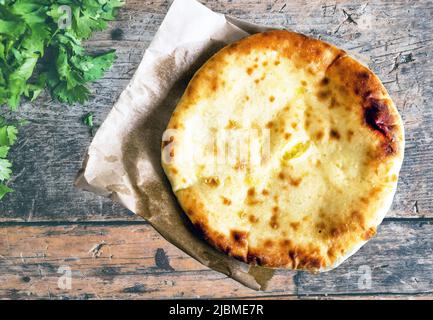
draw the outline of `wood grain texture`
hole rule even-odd
[[[272,281],[273,291],[269,293],[251,290],[221,274],[205,267],[166,241],[148,224],[88,226],[71,224],[64,226],[49,227],[45,226],[28,226],[0,227],[0,298],[68,298],[72,299],[91,298],[155,299],[160,298],[196,298],[252,297],[260,295],[279,294],[293,295],[295,291],[292,274],[279,274]],[[59,290],[58,282],[63,273],[58,270],[62,267],[70,268],[72,275],[71,290]]]
[[[82,158],[92,138],[87,128],[81,122],[81,117],[89,111],[94,112],[96,125],[102,123],[117,98],[129,81],[166,13],[171,1],[127,0],[127,4],[120,12],[118,20],[111,23],[108,30],[96,33],[86,44],[91,51],[102,51],[115,48],[118,56],[116,63],[103,79],[94,84],[92,98],[83,106],[68,106],[53,102],[46,93],[33,103],[25,103],[14,116],[30,121],[22,128],[19,142],[11,153],[15,174],[9,185],[17,190],[0,201],[0,298],[54,298],[59,299],[138,298],[227,297],[331,299],[378,298],[433,298],[433,257],[432,253],[433,211],[432,191],[433,183],[433,109],[430,105],[433,98],[433,6],[431,1],[381,0],[372,2],[363,0],[262,1],[258,0],[200,0],[211,9],[256,23],[291,29],[324,40],[341,47],[366,64],[382,79],[402,115],[406,131],[406,155],[393,207],[375,238],[335,271],[319,275],[278,271],[270,291],[262,292],[251,291],[232,280],[201,265],[164,240],[141,219],[111,201],[74,188],[72,184]],[[57,285],[60,266],[70,266],[73,274],[72,290],[60,290]],[[372,275],[371,287],[361,278],[369,269]],[[89,250],[103,241],[103,245],[94,258]],[[113,40],[112,31],[121,29],[121,38]]]
[[[433,295],[432,285],[433,262],[431,258],[433,251],[433,222],[416,223],[408,222],[387,222],[380,228],[379,235],[335,271],[319,274],[279,270],[273,278],[268,291],[258,292],[248,289],[223,275],[211,270],[190,258],[180,250],[169,244],[147,224],[101,225],[72,224],[56,226],[37,225],[31,226],[24,225],[0,227],[0,298],[93,298],[123,298],[127,299],[176,298],[278,297],[307,298],[365,297],[381,295],[392,297],[427,297]],[[71,290],[60,289],[58,285],[59,278],[64,274],[59,268],[67,266],[72,271]],[[365,281],[366,269],[371,275],[371,280]]]

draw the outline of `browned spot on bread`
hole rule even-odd
[[[249,222],[252,223],[256,223],[258,222],[258,218],[256,216],[252,215],[250,215],[249,218]]]
[[[260,81],[260,79],[255,79],[254,81],[257,85]]]
[[[169,157],[174,157],[175,155],[173,150],[172,150],[169,155],[171,156]]]
[[[332,260],[336,258],[336,253],[334,248],[332,247],[330,247],[327,251],[327,253],[328,257]]]
[[[301,80],[301,85],[305,87],[306,85],[307,87],[307,82],[305,80]]]
[[[228,129],[236,129],[240,128],[239,124],[237,122],[233,120],[229,120],[228,123],[225,128]]]
[[[211,81],[211,90],[213,91],[217,91],[218,87],[219,87],[218,78],[214,77],[213,77]]]
[[[318,233],[321,234],[326,228],[325,224],[322,222],[318,222],[320,223],[317,223],[315,227],[316,227]]]
[[[302,181],[302,178],[294,178],[289,176],[289,182],[291,185],[296,187],[299,186]]]
[[[224,205],[231,205],[232,201],[229,199],[223,196],[221,196],[222,201]]]
[[[264,196],[268,196],[269,195],[269,191],[267,189],[263,189],[262,192],[262,193]]]
[[[293,129],[296,129],[297,127],[297,123],[295,122],[294,121],[291,125]]]
[[[325,100],[330,97],[330,91],[326,91],[320,90],[322,91],[319,91],[316,95],[318,99],[322,101]]]
[[[279,223],[278,225],[277,219],[278,215],[273,215],[271,219],[269,225],[270,223],[271,228],[276,229],[280,228],[279,227]]]
[[[290,225],[291,228],[295,230],[295,231],[299,229],[300,223],[298,222],[291,222]]]
[[[396,129],[394,125],[395,121],[394,117],[385,101],[370,98],[364,110],[364,121],[367,126],[375,132],[379,133],[383,138],[382,149],[385,155],[390,155],[396,153],[397,149],[397,144],[395,138],[395,131]]]
[[[335,227],[330,230],[330,234],[332,238],[336,238],[343,234],[346,230],[345,227],[341,226],[343,227],[337,228],[339,227]]]
[[[249,248],[246,261],[250,263],[271,267],[286,266],[286,267],[290,266],[294,269],[304,269],[315,270],[320,269],[323,265],[323,259],[320,255],[320,250],[312,244],[308,244],[303,246],[297,246],[288,239],[282,239],[277,242],[272,239],[264,239],[260,247]],[[273,241],[272,246],[269,246],[268,240]],[[265,249],[266,254],[262,251]]]
[[[274,96],[270,96],[269,99],[270,102],[274,102],[275,101],[275,97]]]
[[[331,139],[334,139],[339,140],[341,136],[340,136],[339,132],[335,129],[331,129],[330,131],[330,135]]]
[[[284,135],[284,139],[286,140],[290,140],[289,139],[291,136],[291,134],[286,132]]]
[[[275,124],[271,121],[270,121],[266,124],[266,128],[271,129],[274,125]]]
[[[274,243],[273,242],[271,239],[267,239],[266,241],[265,239],[264,245],[267,249],[268,248],[272,247]]]
[[[258,254],[253,254],[252,252],[248,252],[247,259],[246,263],[253,265],[263,265],[264,261],[264,259],[262,255]]]
[[[367,205],[369,203],[369,199],[365,197],[361,197],[360,200],[362,203]]]
[[[330,101],[329,108],[329,109],[333,109],[337,107],[338,107],[338,103],[335,97],[333,96],[332,96]]]
[[[174,174],[176,174],[174,175],[178,174],[178,170],[176,168],[172,167],[171,169],[170,167],[170,171]]]
[[[243,231],[231,230],[230,236],[231,234],[231,239],[236,243],[243,246],[243,245],[247,245],[247,233]]]
[[[324,86],[328,85],[330,81],[328,77],[324,77],[320,82],[320,85]]]
[[[248,245],[247,238],[248,235],[247,232],[235,230],[231,230],[229,237],[223,234],[210,228],[207,221],[198,220],[193,223],[199,235],[221,251],[243,261],[247,260],[246,259],[247,249]]]
[[[249,197],[254,197],[255,195],[255,188],[253,187],[251,187],[248,191],[247,193]]]
[[[316,257],[314,253],[310,253],[311,249],[305,250],[304,250],[296,248],[289,250],[288,255],[291,261],[292,267],[294,269],[308,269],[315,270],[319,269],[322,265],[322,259]]]
[[[316,140],[320,141],[323,137],[324,135],[323,131],[319,130],[321,131],[316,132],[316,136],[315,134]]]
[[[278,179],[284,180],[285,178],[285,176],[283,172],[280,172],[278,176],[280,178]]]
[[[248,75],[252,75],[253,71],[253,68],[249,67],[248,69],[247,67],[247,73]]]
[[[204,183],[205,183],[210,186],[215,188],[219,186],[220,182],[219,178],[217,177],[207,177],[209,178],[204,178]]]
[[[245,100],[248,101],[250,100],[250,97],[249,96],[245,96]]]
[[[256,192],[254,187],[251,187],[247,192],[247,196],[246,203],[249,205],[254,205],[260,203],[260,201],[255,198]]]
[[[247,168],[247,164],[245,162],[241,161],[237,161],[233,168],[236,170],[245,170]]]
[[[377,196],[382,192],[383,188],[384,187],[376,186],[371,189],[369,193],[370,197],[375,197]]]
[[[374,236],[376,235],[376,228],[374,227],[369,228],[363,235],[362,238],[366,241],[370,239]]]
[[[265,67],[269,64],[267,63],[269,62],[265,61],[261,64]]]
[[[279,62],[281,61],[277,60],[273,63],[277,66],[281,63]]]
[[[288,247],[292,245],[292,242],[288,239],[284,239],[280,241],[280,246],[284,247]]]
[[[174,141],[174,136],[170,136],[169,140],[168,141],[166,140],[162,142],[162,146],[163,148],[170,144],[170,143]]]
[[[370,76],[369,72],[365,71],[362,71],[357,74],[357,75],[361,81],[367,80],[371,77]]]
[[[273,229],[278,229],[279,225],[278,221],[279,209],[278,207],[273,207],[272,210],[272,215],[269,224]]]
[[[349,129],[347,132],[347,138],[349,142],[350,142],[352,138],[354,135],[354,131]]]
[[[364,228],[365,222],[365,218],[362,214],[362,213],[356,210],[355,210],[351,212],[352,223],[354,223],[356,225],[362,227],[360,228]]]
[[[162,148],[164,148],[171,143],[169,142],[171,141],[163,141],[162,144]]]

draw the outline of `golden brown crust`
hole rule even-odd
[[[222,233],[215,230],[209,223],[207,218],[207,214],[204,203],[200,200],[199,195],[195,193],[192,189],[188,188],[179,191],[176,195],[182,207],[192,222],[201,237],[202,237],[214,246],[223,252],[238,259],[246,262],[246,258],[248,250],[248,243],[247,238],[248,234],[244,231],[234,230],[230,230],[229,236],[227,236]]]
[[[185,153],[188,146],[196,144],[211,152],[215,150],[205,144],[203,138],[192,141],[185,134],[191,127],[203,125],[211,131],[218,128],[229,130],[244,128],[269,128],[272,137],[270,165],[257,173],[249,174],[250,167],[241,161],[224,169],[223,174],[212,171],[204,165],[162,164],[180,204],[198,231],[210,244],[229,255],[247,263],[276,268],[280,267],[318,271],[327,270],[338,265],[374,235],[391,203],[396,186],[404,148],[404,134],[401,119],[386,90],[373,72],[334,46],[293,32],[277,30],[250,36],[224,48],[211,58],[194,76],[171,118],[167,129],[176,129],[180,133],[162,143],[162,149],[171,144],[170,154],[174,157]],[[309,155],[297,162],[290,159],[302,148]],[[288,83],[294,87],[284,87],[284,72],[296,74]]]
[[[385,88],[377,76],[370,70],[349,56],[343,56],[335,61],[327,70],[327,77],[332,77],[333,81],[338,83],[338,87],[344,91],[354,101],[358,101],[363,108],[358,112],[362,112],[362,118],[365,126],[375,133],[382,141],[381,148],[382,156],[385,157],[396,155],[402,151],[398,150],[400,142],[403,138],[402,126],[399,122],[399,116]]]

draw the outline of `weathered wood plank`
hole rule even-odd
[[[433,8],[430,1],[377,1],[373,3],[357,0],[335,1],[287,1],[230,0],[213,1],[202,1],[212,9],[254,22],[277,26],[281,26],[321,38],[346,49],[369,65],[384,81],[404,118],[407,137],[406,157],[391,217],[433,217],[433,202],[431,198],[433,175],[431,168],[433,157],[433,125],[433,109],[428,106],[433,96],[432,80],[433,68]],[[12,153],[16,175],[10,185],[16,189],[15,193],[7,196],[0,204],[0,221],[99,220],[138,219],[108,200],[74,189],[72,182],[82,157],[91,139],[86,127],[80,123],[80,118],[88,111],[94,111],[97,124],[102,122],[114,102],[131,77],[141,58],[143,51],[148,45],[160,24],[168,8],[170,1],[151,1],[129,0],[125,8],[120,11],[119,20],[110,24],[109,30],[97,33],[87,45],[95,50],[116,48],[119,57],[113,69],[100,81],[94,85],[94,93],[91,100],[83,106],[66,107],[53,102],[45,95],[32,104],[25,104],[18,113],[19,117],[29,119],[30,123],[22,128],[21,141]],[[112,40],[111,31],[119,28],[124,31],[120,40]]]
[[[305,273],[299,273],[296,278],[297,292],[299,296],[320,295],[390,295],[403,293],[407,295],[415,294],[422,295],[433,295],[433,240],[431,236],[433,229],[433,223],[429,221],[414,223],[410,221],[400,222],[385,222],[379,230],[378,236],[370,242],[349,260],[334,271],[317,275],[313,275]]]
[[[219,273],[206,268],[163,239],[147,224],[123,226],[98,226],[74,225],[50,227],[44,226],[27,227],[23,226],[7,227],[0,227],[0,298],[125,298],[129,299],[140,298],[216,298],[237,296],[250,297],[270,294],[265,292],[259,293],[247,288]],[[280,274],[272,281],[274,289],[271,294],[278,294],[294,295],[293,274]],[[63,273],[58,270],[62,268],[70,268],[72,282],[70,290],[59,288],[58,282]]]
[[[380,229],[377,237],[372,240],[356,254],[334,271],[316,275],[302,272],[278,270],[267,292],[256,292],[246,288],[232,280],[203,266],[167,242],[147,224],[97,226],[82,224],[72,224],[61,226],[16,226],[0,227],[0,298],[145,298],[270,297],[331,298],[360,296],[371,297],[384,294],[388,297],[416,295],[420,297],[432,296],[433,252],[433,222],[386,221]],[[68,266],[72,272],[72,290],[58,289],[59,271],[60,266]],[[371,270],[371,282],[366,278],[366,270]],[[97,251],[96,244],[103,244]]]

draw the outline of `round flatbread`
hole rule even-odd
[[[213,56],[195,75],[173,113],[163,138],[162,151],[162,163],[178,201],[192,222],[207,241],[225,253],[244,262],[269,267],[324,271],[334,268],[355,252],[376,233],[376,229],[391,206],[403,158],[404,146],[404,132],[401,118],[385,88],[374,73],[340,49],[321,41],[288,31],[276,30],[250,36],[226,47]]]

